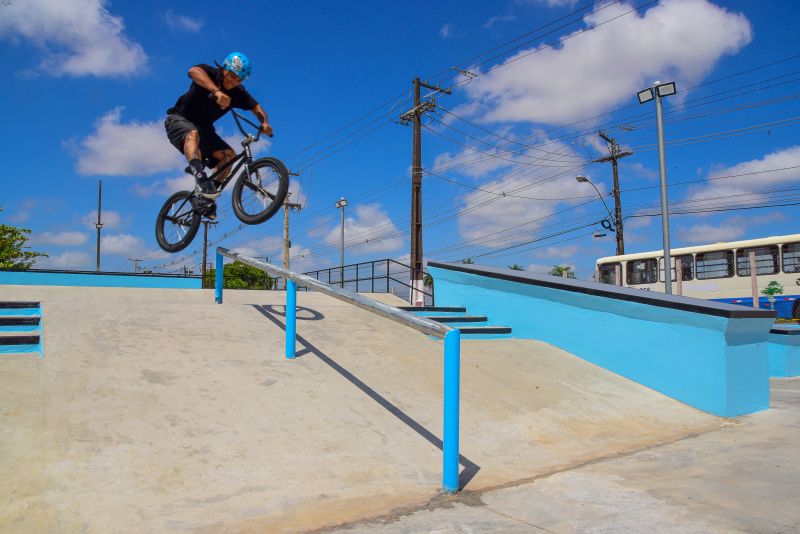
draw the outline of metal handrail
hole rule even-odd
[[[273,275],[280,276],[293,281],[299,286],[312,288],[322,293],[332,297],[420,331],[426,334],[442,338],[453,328],[423,317],[417,316],[384,303],[373,300],[346,289],[332,286],[309,276],[294,272],[238,254],[222,247],[217,247],[218,254],[251,266]]]

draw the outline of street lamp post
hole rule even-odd
[[[341,209],[341,222],[340,237],[341,235],[340,244],[340,285],[343,289],[344,285],[344,234],[345,212],[344,208],[349,204],[343,196],[341,199],[335,203],[335,207]]]
[[[661,98],[676,94],[676,86],[674,82],[663,83],[655,82],[653,87],[642,90],[637,95],[641,105],[655,98],[657,119],[658,145],[661,198],[663,244],[665,294],[672,294],[671,279],[671,265],[668,200],[663,127],[663,119]]]
[[[581,175],[576,176],[576,180],[580,183],[588,183],[593,186],[596,191],[606,210],[609,216],[609,221],[612,222],[614,221],[614,217],[605,201],[603,196],[598,189],[594,183],[585,176]]]

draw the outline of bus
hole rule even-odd
[[[671,274],[673,293],[704,299],[753,307],[753,278],[751,274],[751,260],[755,263],[758,308],[775,309],[779,318],[800,320],[800,234],[787,235],[671,249]],[[664,268],[663,251],[658,251],[603,257],[596,261],[596,280],[603,283],[654,291],[664,292]],[[776,295],[772,301],[760,292],[773,281],[783,286],[783,293]],[[675,266],[679,261],[681,278],[677,280]]]

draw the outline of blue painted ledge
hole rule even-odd
[[[184,289],[201,289],[201,276],[192,276],[133,273],[111,273],[87,271],[66,271],[44,270],[10,271],[0,270],[0,285],[27,285],[60,286],[103,287],[167,288]]]
[[[767,337],[775,317],[775,311],[745,308],[741,306],[607,285],[483,266],[429,262],[428,267],[435,283],[437,303],[449,306],[465,306],[471,314],[490,315],[495,322],[513,327],[513,337],[541,340],[706,412],[725,417],[733,417],[769,408],[769,379]]]
[[[793,377],[800,376],[800,328],[794,327],[774,326],[770,331],[768,338],[769,370],[771,377]]]

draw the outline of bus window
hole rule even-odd
[[[676,281],[675,268],[675,263],[679,260],[681,261],[682,281],[694,280],[694,259],[691,253],[683,255],[673,256],[671,259],[672,267],[671,271],[672,281]],[[662,256],[659,260],[660,281],[664,282],[664,268],[663,270],[664,261]]]
[[[626,269],[627,270],[626,277],[628,285],[650,284],[657,282],[657,263],[655,258],[650,258],[641,260],[631,260],[627,262]]]
[[[729,250],[724,251],[716,251],[696,254],[696,275],[697,279],[708,279],[732,277],[734,273],[733,264],[734,266],[733,256],[733,252]]]
[[[782,246],[783,252],[783,271],[786,273],[796,273],[800,272],[800,243],[789,243]]]
[[[621,264],[617,262],[617,263],[602,264],[598,266],[599,276],[599,281],[600,283],[616,285],[618,284],[618,277],[617,273],[621,268]]]
[[[737,250],[737,274],[740,276],[750,276],[751,272],[750,267],[749,252],[755,253],[756,271],[756,275],[761,275],[774,274],[779,272],[778,259],[778,249],[777,245],[768,246],[745,248]]]

